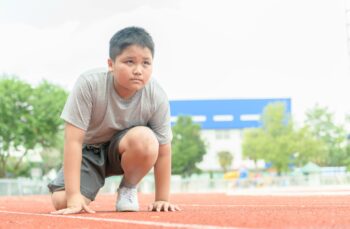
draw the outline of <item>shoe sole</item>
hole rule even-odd
[[[117,207],[116,211],[119,212],[137,212],[140,210],[138,209],[118,209]]]
[[[117,210],[117,212],[137,212],[140,210]]]

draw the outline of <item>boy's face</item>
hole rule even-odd
[[[152,62],[153,60],[151,51],[147,47],[143,47],[136,45],[131,45],[124,49],[122,53],[117,56],[114,61],[110,59],[108,61],[109,70],[113,73],[114,79],[114,87],[118,94],[123,98],[129,98],[137,92],[135,91],[142,89],[146,85],[149,80],[151,76],[152,70]]]

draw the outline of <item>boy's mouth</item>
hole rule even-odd
[[[141,83],[144,82],[140,79],[136,79],[132,78],[134,79],[130,79],[131,82],[137,83]]]

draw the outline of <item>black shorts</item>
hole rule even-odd
[[[106,177],[114,175],[120,175],[124,173],[124,172],[121,166],[121,155],[119,152],[119,143],[122,138],[131,128],[120,131],[114,135],[110,141],[106,143],[90,145],[84,144],[82,148],[82,158],[80,188],[81,194],[92,201],[94,200],[100,188],[104,185]],[[63,166],[58,173],[56,178],[48,184],[49,191],[53,193],[53,192],[65,190],[64,179]]]

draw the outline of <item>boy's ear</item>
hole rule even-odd
[[[108,69],[109,71],[113,71],[113,67],[114,63],[112,59],[109,58],[108,61]]]

